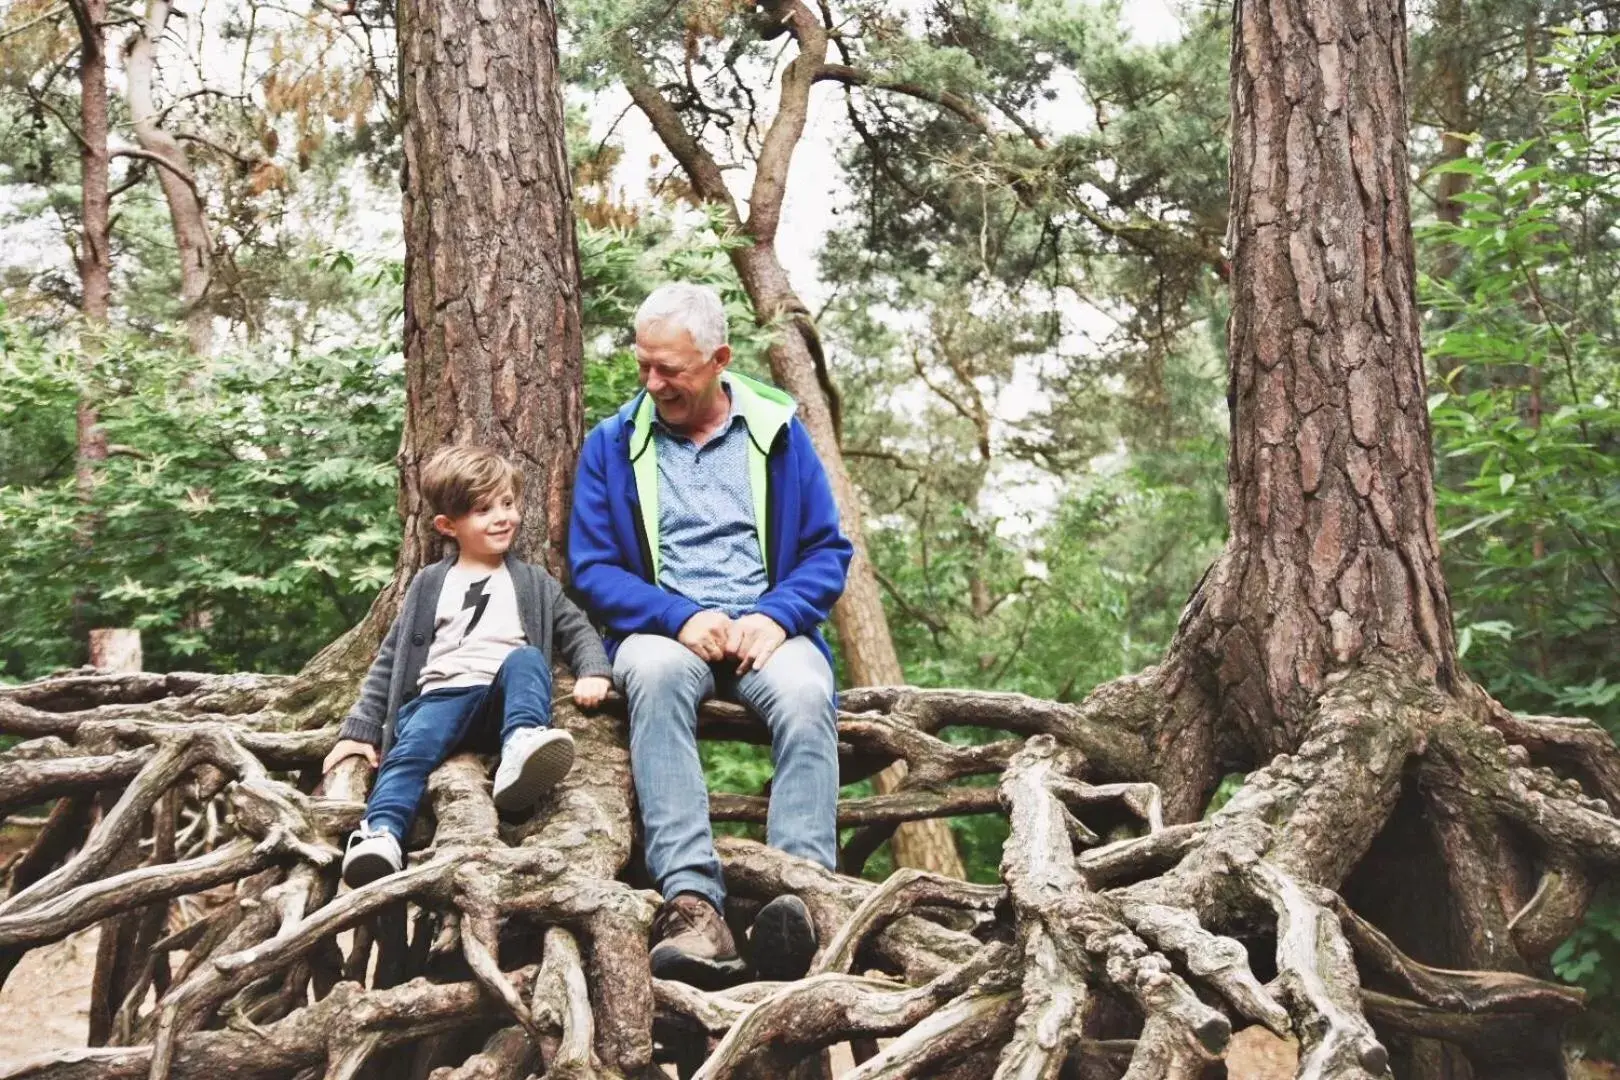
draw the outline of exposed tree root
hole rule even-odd
[[[74,675],[0,691],[0,729],[26,739],[0,756],[7,808],[58,800],[0,907],[0,962],[102,920],[136,919],[142,950],[117,978],[108,1012],[110,1046],[23,1063],[5,1077],[127,1077],[244,1076],[359,1076],[402,1053],[438,1078],[642,1076],[655,1060],[683,1060],[703,1078],[781,1076],[830,1044],[866,1039],[854,1077],[1052,1078],[1077,1061],[1084,1076],[1194,1077],[1222,1053],[1232,1028],[1257,1022],[1301,1041],[1300,1076],[1341,1080],[1389,1075],[1382,1033],[1443,1039],[1488,1055],[1506,1022],[1562,1019],[1581,1007],[1580,993],[1535,977],[1552,941],[1578,918],[1599,875],[1620,859],[1620,825],[1605,802],[1618,756],[1583,722],[1511,717],[1476,693],[1448,696],[1402,665],[1373,658],[1334,682],[1318,701],[1298,750],[1260,767],[1208,821],[1174,823],[1155,775],[1150,728],[1165,672],[1109,686],[1078,708],[1007,695],[886,688],[844,694],[839,737],[846,782],[905,757],[909,776],[897,793],[841,804],[859,845],[898,822],[967,811],[1009,814],[1001,885],[975,885],[907,870],[875,885],[733,838],[718,844],[739,911],[791,890],[807,901],[824,946],[806,980],[709,992],[649,978],[645,937],[658,899],[619,880],[631,863],[632,815],[622,720],[558,710],[582,748],[575,773],[525,822],[500,821],[489,797],[488,761],[461,755],[436,772],[408,869],[357,891],[336,888],[336,845],[359,817],[366,778],[356,758],[313,787],[332,729],[293,730],[273,707],[275,679]],[[1489,898],[1517,966],[1456,971],[1416,961],[1337,894],[1412,783],[1473,838],[1507,826],[1534,845],[1529,883]],[[705,709],[704,736],[760,739],[760,729],[734,706]],[[963,723],[1012,733],[1000,742],[958,747],[937,733]],[[716,819],[763,820],[762,799],[716,795]],[[1093,1025],[1134,1014],[1136,1038],[1098,1043]],[[1265,982],[1250,963],[1258,944],[1270,945]],[[112,800],[92,829],[85,809],[97,796]],[[996,788],[961,783],[988,774]]]

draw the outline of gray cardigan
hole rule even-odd
[[[445,579],[456,558],[452,555],[421,570],[407,588],[401,607],[363,681],[359,697],[340,728],[340,737],[380,744],[385,753],[392,742],[395,720],[401,706],[416,696],[419,678],[434,634],[435,615]],[[596,630],[555,579],[544,570],[508,554],[505,561],[513,581],[519,615],[527,641],[541,651],[549,667],[553,662],[553,642],[560,648],[576,677],[611,677],[612,668]]]

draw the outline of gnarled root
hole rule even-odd
[[[1071,1067],[1088,1076],[1195,1077],[1222,1052],[1232,1028],[1255,1022],[1300,1041],[1300,1077],[1351,1080],[1390,1075],[1382,1034],[1446,1039],[1487,1063],[1515,1024],[1553,1025],[1580,1007],[1580,993],[1537,978],[1538,965],[1579,916],[1599,875],[1620,860],[1620,754],[1585,722],[1513,717],[1469,688],[1445,695],[1415,671],[1375,656],[1331,682],[1305,723],[1297,752],[1272,759],[1208,820],[1188,821],[1189,797],[1151,783],[1156,763],[1155,716],[1191,731],[1174,670],[1121,681],[1075,707],[1008,695],[877,687],[844,694],[838,732],[846,782],[905,758],[908,780],[895,794],[843,803],[839,819],[856,830],[844,863],[857,866],[899,821],[964,812],[1006,812],[1012,824],[997,885],[975,885],[906,870],[876,885],[737,838],[718,842],[731,896],[746,907],[792,891],[808,904],[823,946],[806,980],[712,992],[650,980],[645,950],[657,898],[620,881],[631,850],[630,785],[623,719],[558,712],[581,746],[576,771],[524,822],[500,821],[488,793],[488,761],[462,755],[436,770],[408,868],[355,892],[337,888],[336,847],[362,813],[366,770],[353,758],[314,788],[313,770],[336,736],[277,709],[285,681],[204,676],[74,676],[0,691],[0,730],[26,739],[0,756],[8,802],[60,800],[0,905],[0,964],[100,920],[137,919],[150,952],[118,978],[108,1047],[24,1063],[5,1076],[212,1076],[228,1054],[235,1075],[354,1075],[409,1066],[441,1079],[638,1076],[673,1053],[704,1078],[785,1075],[832,1043],[863,1041],[854,1078],[1050,1078]],[[1428,808],[1453,895],[1506,946],[1453,969],[1413,959],[1339,893],[1414,786]],[[759,740],[762,729],[734,706],[705,707],[704,735]],[[951,724],[1003,728],[1009,739],[961,747],[938,736]],[[764,800],[716,795],[716,818],[763,821]]]

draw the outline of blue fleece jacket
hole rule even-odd
[[[645,452],[645,433],[637,433],[635,419],[645,391],[594,428],[585,441],[577,471],[569,538],[571,581],[592,617],[605,627],[609,656],[615,654],[619,641],[635,632],[674,637],[700,606],[686,597],[656,585],[632,464],[632,445]],[[791,636],[810,635],[831,663],[831,653],[819,629],[842,592],[854,547],[840,529],[837,508],[825,472],[802,423],[792,416],[773,431],[749,433],[766,453],[766,536],[769,585],[753,609],[770,617]]]

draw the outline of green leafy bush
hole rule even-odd
[[[1617,303],[1620,268],[1613,239],[1620,216],[1620,179],[1609,165],[1620,148],[1620,38],[1559,37],[1544,64],[1554,91],[1542,97],[1540,133],[1526,141],[1476,144],[1467,157],[1439,167],[1468,180],[1458,223],[1436,222],[1419,231],[1428,254],[1453,253],[1457,270],[1445,280],[1424,279],[1429,357],[1437,385],[1430,401],[1436,448],[1438,517],[1460,648],[1469,673],[1515,710],[1588,714],[1620,737],[1620,690],[1613,667],[1620,610],[1620,343]],[[1554,971],[1588,990],[1593,1000],[1586,1033],[1595,1052],[1620,1053],[1620,896],[1602,893],[1585,924],[1554,956]]]
[[[394,520],[395,470],[403,403],[403,381],[398,355],[382,344],[294,354],[252,353],[200,364],[190,356],[149,348],[130,337],[110,337],[91,377],[79,373],[74,338],[36,335],[7,320],[0,357],[0,421],[8,431],[0,474],[0,547],[6,551],[6,572],[0,575],[0,603],[11,616],[0,627],[4,674],[20,678],[81,661],[85,627],[115,625],[142,629],[148,669],[293,671],[319,646],[357,621],[391,570],[399,536]],[[75,488],[74,413],[81,391],[97,402],[112,453],[96,467],[94,489],[87,500]]]

